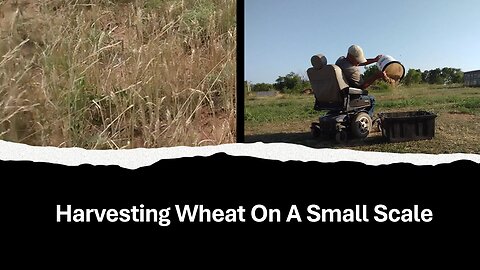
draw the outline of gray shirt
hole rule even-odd
[[[360,88],[360,87],[364,82],[361,76],[361,74],[359,68],[350,63],[346,57],[342,56],[336,61],[335,65],[339,66],[341,68],[344,75],[350,87]]]

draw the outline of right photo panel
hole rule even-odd
[[[298,1],[246,0],[244,4],[245,32],[244,120],[245,142],[286,143],[298,144],[316,148],[337,148],[380,152],[445,154],[452,153],[480,153],[480,55],[478,51],[480,23],[477,12],[480,8],[478,1],[404,1],[400,4],[396,1],[324,1],[302,0]]]

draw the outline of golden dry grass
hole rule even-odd
[[[97,0],[58,0],[42,1],[0,0],[0,139],[45,146],[78,147],[103,149],[108,148],[156,147],[180,145],[193,145],[230,143],[235,141],[236,37],[236,0],[121,0],[117,1]]]

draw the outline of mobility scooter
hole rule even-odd
[[[327,60],[324,55],[318,54],[311,58],[312,67],[307,70],[307,74],[315,97],[315,102],[314,109],[318,111],[327,111],[325,115],[320,117],[318,122],[311,123],[311,132],[314,137],[335,138],[338,143],[345,143],[350,138],[355,138],[362,139],[366,138],[372,129],[373,105],[367,90],[349,87],[340,67],[333,65],[327,65]]]

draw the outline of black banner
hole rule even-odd
[[[441,251],[463,248],[476,232],[477,221],[475,207],[478,203],[475,187],[474,174],[480,166],[467,160],[433,166],[418,166],[407,164],[372,166],[349,162],[328,163],[262,160],[250,157],[234,157],[219,153],[212,156],[162,160],[151,166],[130,170],[114,166],[100,166],[84,165],[73,167],[43,163],[2,161],[4,205],[7,210],[3,223],[8,225],[11,246],[23,245],[36,246],[36,254],[46,251],[51,255],[57,253],[41,247],[47,242],[54,251],[62,252],[85,248],[92,249],[104,248],[93,243],[105,243],[118,248],[121,243],[133,243],[136,247],[150,243],[160,243],[164,246],[220,242],[226,246],[253,243],[260,240],[267,244],[288,243],[290,247],[314,244],[325,246],[372,244],[390,246],[407,242],[414,248],[426,247]],[[150,221],[145,220],[149,209]]]

